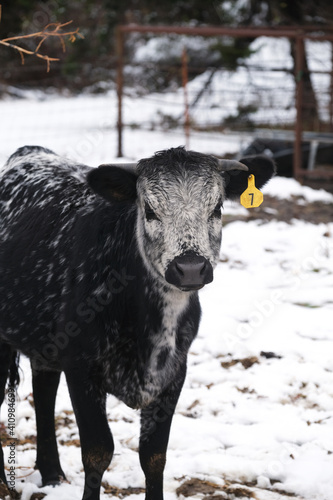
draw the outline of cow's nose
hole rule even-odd
[[[213,269],[209,261],[203,257],[192,253],[188,253],[174,258],[170,263],[165,274],[166,281],[184,291],[197,290],[201,288],[206,284],[211,282],[213,279]]]

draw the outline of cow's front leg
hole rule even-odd
[[[110,463],[113,455],[114,447],[113,439],[108,424],[106,412],[106,394],[102,395],[99,388],[94,388],[90,380],[85,377],[86,366],[82,366],[79,370],[70,370],[66,373],[66,377],[80,435],[82,459],[85,473],[85,482],[83,500],[99,500],[100,496],[100,488],[103,474]]]
[[[54,413],[56,396],[60,378],[60,372],[35,370],[32,363],[33,383],[33,392],[36,416],[37,434],[37,453],[36,466],[39,470],[42,476],[42,481],[43,485],[58,484],[62,479],[66,479],[60,464],[55,432],[55,424]]]
[[[146,478],[146,500],[163,500],[163,474],[166,461],[166,453],[169,437],[171,424],[174,412],[185,378],[186,369],[185,367],[178,376],[177,380],[170,385],[158,398],[141,412],[141,430],[139,450],[140,462]]]

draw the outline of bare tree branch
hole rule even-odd
[[[65,39],[73,43],[78,38],[83,38],[83,35],[79,31],[79,27],[75,30],[64,31],[62,30],[73,22],[71,21],[64,23],[53,23],[49,24],[41,31],[35,33],[0,39],[0,45],[9,47],[17,51],[20,55],[22,64],[24,64],[26,55],[32,55],[46,61],[48,73],[50,69],[50,63],[53,61],[58,61],[59,59],[40,53],[40,50],[47,39],[53,37],[57,38],[61,45],[64,52],[65,52]],[[21,46],[20,41],[30,39],[36,40],[36,46],[34,50],[27,49]],[[0,5],[0,22],[1,20],[1,3]]]

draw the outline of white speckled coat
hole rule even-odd
[[[150,159],[140,161],[135,170],[106,165],[96,169],[76,164],[41,147],[25,147],[18,150],[8,161],[0,176],[0,360],[5,368],[0,373],[0,380],[3,387],[11,351],[17,350],[29,356],[32,364],[38,433],[37,462],[44,484],[53,484],[65,475],[61,468],[56,447],[53,412],[60,371],[65,372],[80,433],[86,480],[83,499],[98,500],[101,476],[112,458],[113,442],[105,413],[105,395],[110,392],[132,407],[142,409],[142,424],[140,444],[140,459],[147,481],[147,499],[158,500],[162,499],[162,478],[171,419],[184,381],[188,349],[197,333],[200,317],[200,307],[196,290],[212,279],[212,270],[217,263],[221,238],[221,205],[224,199],[243,189],[248,173],[229,178],[219,172],[216,158],[178,148],[159,153]],[[266,159],[265,181],[273,174],[272,164]],[[187,283],[199,278],[200,283]],[[92,486],[91,477],[97,479]]]

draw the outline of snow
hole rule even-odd
[[[250,45],[252,53],[236,71],[220,70],[216,72],[208,89],[190,114],[192,120],[198,125],[221,125],[226,117],[238,115],[239,109],[249,106],[256,108],[249,115],[253,123],[268,123],[274,127],[278,124],[283,127],[287,123],[292,124],[295,118],[295,82],[292,74],[293,62],[290,51],[289,39],[284,38],[257,37]],[[182,52],[185,46],[193,54],[200,54],[200,49],[207,54],[207,64],[215,65],[214,60],[215,56],[214,47],[210,38],[177,36],[162,36],[152,38],[136,49],[136,62],[140,64],[161,62],[172,57],[179,62]],[[320,114],[323,120],[329,121],[331,50],[330,42],[309,41],[305,44],[312,81],[315,90]],[[162,115],[182,116],[183,90],[180,89],[162,101],[157,94],[144,97],[148,102],[152,100],[160,101],[158,109]],[[189,102],[195,99],[210,76],[211,69],[189,82],[188,88]],[[138,69],[127,69],[133,72]]]
[[[322,189],[318,190],[315,190],[308,187],[300,185],[295,179],[285,178],[274,178],[263,190],[264,193],[281,199],[286,199],[292,197],[299,197],[303,198],[306,202],[310,203],[318,201],[326,203],[333,203],[333,194],[330,193]]]
[[[165,477],[165,500],[176,500],[176,488],[187,479],[194,477],[223,485],[225,481],[250,485],[258,500],[288,499],[287,492],[302,500],[328,500],[333,498],[333,309],[333,224],[312,224],[297,220],[288,223],[275,220],[266,223],[257,220],[247,222],[235,221],[224,226],[221,260],[216,269],[214,281],[200,292],[203,315],[199,333],[190,350],[187,377],[172,426]],[[18,147],[29,143],[40,144],[90,165],[116,161],[116,98],[114,90],[105,95],[70,97],[26,92],[22,99],[0,100],[1,164]],[[29,363],[22,358],[23,375],[16,408],[16,437],[29,440],[17,448],[17,490],[22,493],[22,500],[29,500],[34,491],[45,491],[47,500],[81,499],[83,484],[83,472],[79,447],[74,442],[79,438],[65,381],[61,379],[56,408],[57,432],[61,461],[69,482],[56,488],[47,487],[40,489],[40,473],[34,470],[35,444],[28,439],[36,434]],[[144,487],[144,478],[138,460],[139,414],[110,395],[107,406],[109,419],[115,442],[115,456],[103,479],[108,483],[119,488]],[[164,148],[184,144],[182,130],[168,132],[145,128],[126,128],[124,140],[127,159],[137,159]],[[333,203],[332,194],[302,186],[293,179],[275,178],[263,189],[264,193],[284,200],[295,196],[309,202]],[[191,149],[218,154],[239,151],[244,139],[231,135],[195,133],[191,138]],[[144,121],[155,116],[161,104],[170,109],[172,98],[171,94],[154,100],[125,97],[125,120]],[[248,212],[235,203],[225,203],[224,213],[243,214]],[[241,362],[230,362],[253,358],[252,366],[245,368]],[[7,425],[7,405],[3,404],[2,421]],[[129,500],[144,499],[143,493],[129,496]],[[103,492],[101,498],[105,500],[111,496]],[[5,463],[9,454],[8,446],[5,450]],[[260,353],[275,353],[270,358]]]

